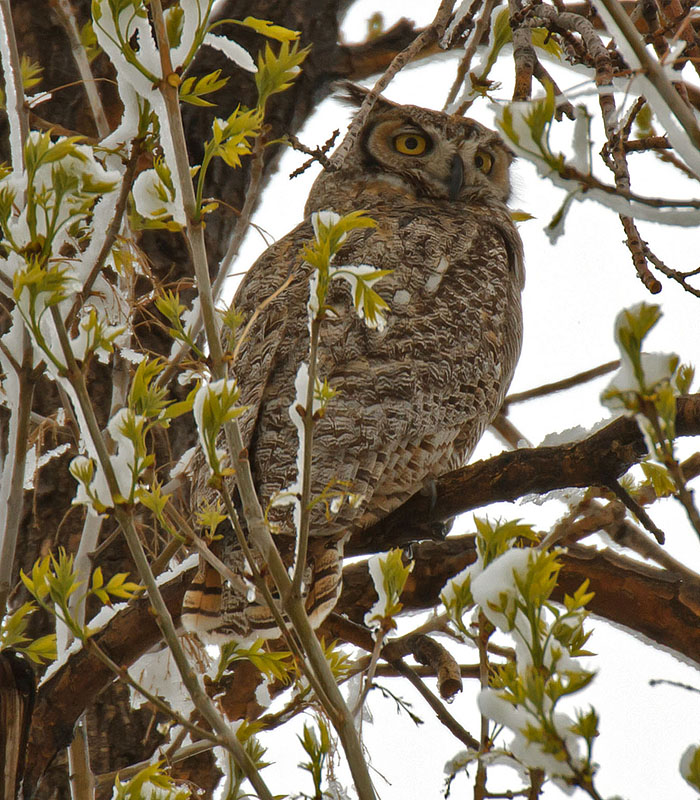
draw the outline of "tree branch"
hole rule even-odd
[[[347,549],[356,553],[377,551],[427,535],[416,520],[445,519],[457,513],[501,500],[512,500],[532,492],[543,493],[561,487],[598,485],[606,477],[621,475],[647,452],[635,420],[622,416],[584,440],[570,444],[505,453],[448,474],[436,482],[437,498],[434,510],[430,511],[431,499],[416,495],[386,520],[355,536]],[[589,606],[593,613],[638,632],[700,663],[700,589],[672,569],[660,570],[606,550],[601,551],[576,545],[568,548],[555,599],[573,591],[588,577],[595,595]],[[84,649],[76,653],[40,687],[30,740],[25,782],[28,798],[53,757],[70,739],[73,723],[95,696],[113,680],[113,674]],[[401,599],[407,611],[433,608],[446,581],[476,559],[473,537],[465,536],[438,542],[425,541],[413,546],[414,567]],[[127,666],[160,640],[160,633],[145,597],[132,602],[112,620],[108,627],[95,635],[96,641],[119,665]],[[359,623],[376,598],[365,562],[344,567],[343,590],[336,610]],[[700,393],[677,399],[677,435],[700,434]],[[192,569],[161,587],[161,593],[172,616],[177,621],[184,592],[194,573]]]
[[[604,428],[580,441],[551,447],[525,448],[472,464],[443,476],[435,482],[435,497],[416,494],[398,509],[373,526],[354,535],[344,549],[348,556],[382,551],[422,539],[433,538],[428,530],[430,526],[464,512],[496,502],[511,501],[531,493],[542,494],[559,489],[604,485],[611,479],[617,479],[646,454],[646,445],[635,420],[629,417],[619,417]],[[700,393],[677,398],[677,435],[682,436],[700,434]]]

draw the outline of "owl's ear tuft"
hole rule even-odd
[[[369,92],[367,88],[347,80],[343,80],[334,83],[332,88],[338,100],[359,107],[362,103]]]
[[[334,93],[339,100],[353,106],[360,107],[371,90],[360,85],[347,80],[335,82],[333,86]],[[396,104],[379,95],[375,102],[375,106],[395,107]]]

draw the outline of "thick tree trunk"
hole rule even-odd
[[[338,0],[302,0],[243,2],[228,2],[220,16],[241,19],[248,15],[271,20],[301,32],[302,45],[313,45],[302,75],[290,90],[271,98],[267,120],[269,140],[296,132],[338,75],[335,64],[350,64],[346,54],[341,58],[337,22],[343,4]],[[96,131],[65,32],[50,0],[17,0],[12,7],[20,53],[39,63],[44,69],[41,89],[53,93],[50,100],[37,106],[33,123],[56,126],[94,138]],[[70,451],[44,466],[35,481],[36,491],[26,494],[15,569],[29,571],[36,558],[63,545],[69,552],[76,552],[84,520],[84,509],[71,507],[76,485],[66,466],[78,450],[68,429],[49,428],[44,435],[47,449],[66,441],[73,443]],[[100,685],[96,692],[84,691],[97,674],[92,670],[61,690],[75,696],[74,685],[81,685],[81,696],[93,698],[87,707],[88,730],[93,770],[97,773],[109,772],[147,757],[161,741],[146,712],[134,713],[129,707],[129,693],[116,685],[99,695],[100,690],[111,683],[110,675],[100,673]],[[219,67],[231,80],[217,95],[218,107],[208,110],[185,106],[185,125],[193,161],[200,157],[203,141],[210,136],[212,116],[226,117],[238,104],[255,104],[253,76],[229,63],[219,52],[205,47],[191,73],[201,75]],[[212,271],[223,254],[237,218],[233,210],[242,208],[249,179],[249,163],[234,171],[217,158],[209,172],[206,195],[224,200],[219,210],[207,218],[207,237]],[[141,294],[146,295],[154,285],[192,287],[192,268],[181,236],[162,231],[144,233],[140,243],[148,259],[154,280],[139,278]],[[74,718],[54,720],[50,734],[41,709],[34,717],[35,730],[50,735],[52,744],[39,760],[43,766],[38,773],[31,771],[25,790],[37,798],[68,797],[66,771],[60,752],[71,740]],[[102,547],[94,560],[109,574],[119,571],[135,572],[120,535],[113,536],[114,526],[103,525]],[[103,54],[92,65],[110,126],[119,123],[121,109],[112,66]],[[153,320],[153,306],[146,306],[134,323],[140,345],[154,354],[167,354],[171,344],[163,328]],[[195,441],[190,417],[176,421],[159,452],[160,466],[171,463]],[[112,389],[110,368],[97,364],[90,381],[90,392],[102,425],[107,421]],[[35,412],[49,418],[61,406],[54,384],[44,379],[35,394]],[[255,54],[265,39],[234,25],[225,32]],[[218,774],[208,753],[196,761],[211,776],[199,784],[211,791]],[[263,184],[274,170],[280,145],[266,148]],[[74,2],[79,25],[87,22],[90,6],[89,0]],[[45,632],[53,623],[36,613],[31,633]],[[31,751],[29,764],[36,764],[38,752]],[[61,700],[55,695],[47,699],[50,707]],[[196,767],[182,766],[181,775]],[[7,147],[6,134],[0,147]]]
[[[103,775],[150,756],[161,742],[156,717],[149,709],[131,710],[128,690],[114,683],[114,677],[87,647],[72,656],[39,688],[27,754],[24,796],[44,799],[69,797],[65,753],[76,721],[85,711],[93,772]],[[437,503],[417,496],[386,520],[353,540],[347,549],[356,555],[424,539],[429,526],[416,526],[416,520],[435,520],[491,502],[564,486],[606,485],[643,454],[642,438],[631,420],[621,420],[582,443],[553,448],[514,452],[452,474],[437,483]],[[221,17],[241,18],[251,15],[301,31],[301,44],[314,46],[294,87],[270,100],[268,141],[296,132],[338,77],[362,78],[385,67],[388,61],[416,35],[413,26],[405,21],[367,44],[349,48],[339,42],[338,21],[347,3],[340,0],[230,0],[221,11]],[[575,589],[587,576],[596,595],[590,606],[594,613],[633,629],[700,662],[697,588],[672,571],[655,570],[612,554],[573,546],[566,557],[558,597]],[[44,67],[42,90],[52,92],[52,98],[35,109],[34,125],[48,124],[93,137],[95,129],[66,37],[50,0],[14,0],[13,10],[20,51]],[[45,450],[67,441],[72,450],[44,466],[35,479],[35,491],[26,494],[16,565],[27,572],[38,557],[61,546],[75,553],[82,531],[84,510],[70,506],[76,486],[66,467],[78,450],[70,428],[46,425],[43,432]],[[463,536],[443,542],[424,542],[414,548],[415,565],[402,600],[407,610],[432,607],[444,582],[474,559],[473,539]],[[201,75],[219,67],[232,78],[217,95],[217,109],[185,108],[185,121],[192,161],[198,160],[214,115],[224,117],[239,104],[253,105],[253,77],[224,60],[216,51],[206,49],[190,73]],[[206,195],[226,201],[207,220],[206,231],[212,272],[225,250],[250,180],[250,163],[235,171],[217,159],[210,169]],[[160,642],[160,634],[145,599],[138,599],[94,638],[120,666],[127,666]],[[146,297],[155,286],[178,287],[182,296],[192,296],[192,268],[181,236],[152,230],[143,235],[140,242],[152,269],[152,278],[140,277],[139,292]],[[347,567],[339,610],[359,622],[374,600],[366,564]],[[106,524],[93,563],[104,565],[106,574],[135,570],[120,536]],[[194,431],[189,417],[176,421],[159,445],[157,468],[165,468],[193,443]],[[171,343],[147,304],[135,322],[139,344],[154,354],[167,354]],[[92,64],[109,122],[113,127],[120,119],[120,106],[110,62],[102,55]],[[232,716],[239,716],[252,700],[257,678],[243,668],[235,674],[224,702]],[[102,424],[106,424],[111,395],[111,375],[108,367],[94,365],[89,387]],[[189,776],[211,795],[218,776],[210,753],[179,766],[181,776]],[[679,402],[679,433],[700,433],[700,405],[697,395]],[[35,411],[48,418],[62,405],[53,384],[43,379],[35,394]],[[177,615],[189,575],[183,575],[163,588],[172,614]],[[254,53],[263,44],[258,36],[235,25],[226,32]],[[263,184],[275,169],[280,145],[266,148]],[[325,632],[353,641],[352,631],[331,617]],[[74,2],[80,25],[88,19],[89,0]],[[32,633],[45,632],[52,623],[37,613]],[[2,732],[16,743],[19,734],[1,719]],[[0,121],[0,151],[7,146],[5,121]],[[163,548],[156,533],[149,542],[155,551]],[[24,591],[19,588],[11,600],[21,602]],[[110,795],[103,781],[99,796]]]

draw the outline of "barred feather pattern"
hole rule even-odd
[[[374,286],[389,306],[384,330],[371,329],[357,315],[349,286],[342,280],[333,281],[328,298],[333,314],[322,323],[317,372],[336,392],[314,430],[312,462],[312,496],[317,499],[334,486],[362,496],[358,503],[343,503],[335,513],[318,501],[311,512],[309,557],[306,572],[307,609],[316,625],[333,608],[340,591],[343,542],[355,532],[371,526],[443,473],[463,464],[501,405],[520,354],[522,327],[520,297],[523,281],[522,245],[506,205],[510,154],[498,135],[475,122],[381,99],[368,122],[367,133],[356,142],[345,165],[339,171],[323,173],[315,183],[306,206],[306,220],[266,251],[247,273],[235,297],[236,307],[248,321],[257,313],[232,367],[246,410],[239,419],[258,494],[287,564],[293,560],[295,533],[290,506],[272,503],[296,478],[298,436],[289,412],[295,397],[295,380],[300,363],[309,357],[308,307],[310,268],[301,258],[302,246],[313,238],[309,215],[326,208],[342,214],[365,208],[378,227],[352,231],[335,259],[336,266],[365,264],[393,271]],[[203,563],[183,603],[185,625],[224,639],[276,634],[275,621],[261,597],[248,585],[250,570],[229,527],[223,524],[219,555],[243,581],[234,587]],[[411,130],[430,139],[434,161],[402,158],[396,151],[396,131]],[[213,497],[201,457],[192,488],[193,504]],[[459,155],[464,173],[459,195],[453,198],[455,152]],[[485,152],[492,163],[488,173],[476,166]],[[290,286],[268,301],[291,274]],[[265,563],[256,555],[258,568],[267,580]]]

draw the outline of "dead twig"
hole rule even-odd
[[[659,544],[664,544],[665,540],[665,535],[663,531],[659,529],[642,506],[631,496],[617,480],[611,480],[607,486],[631,513],[635,515],[649,532],[653,534]]]
[[[324,169],[331,170],[332,166],[327,154],[334,144],[340,132],[337,128],[321,147],[317,147],[312,149],[303,144],[294,134],[288,134],[287,138],[293,148],[312,157],[301,166],[289,174],[289,178],[292,179],[300,175],[315,162],[320,163]]]
[[[621,361],[615,360],[603,364],[599,366],[576,374],[570,377],[534,388],[523,392],[510,394],[504,399],[503,408],[505,409],[512,405],[534,399],[577,386],[618,369]]]
[[[485,0],[483,10],[469,38],[465,52],[457,68],[456,75],[442,110],[447,111],[449,107],[455,100],[468,72],[474,55],[479,45],[486,36],[489,27],[492,11],[499,0]],[[475,0],[470,11],[472,18],[478,13],[482,0]]]
[[[452,654],[436,640],[426,635],[416,635],[410,639],[412,656],[422,665],[431,667],[436,672],[439,693],[443,700],[448,700],[463,689],[459,665]]]
[[[667,266],[662,260],[651,251],[649,247],[645,243],[645,255],[658,271],[680,284],[686,292],[700,298],[700,289],[692,286],[688,283],[687,279],[700,273],[700,268],[684,272],[679,271]]]

